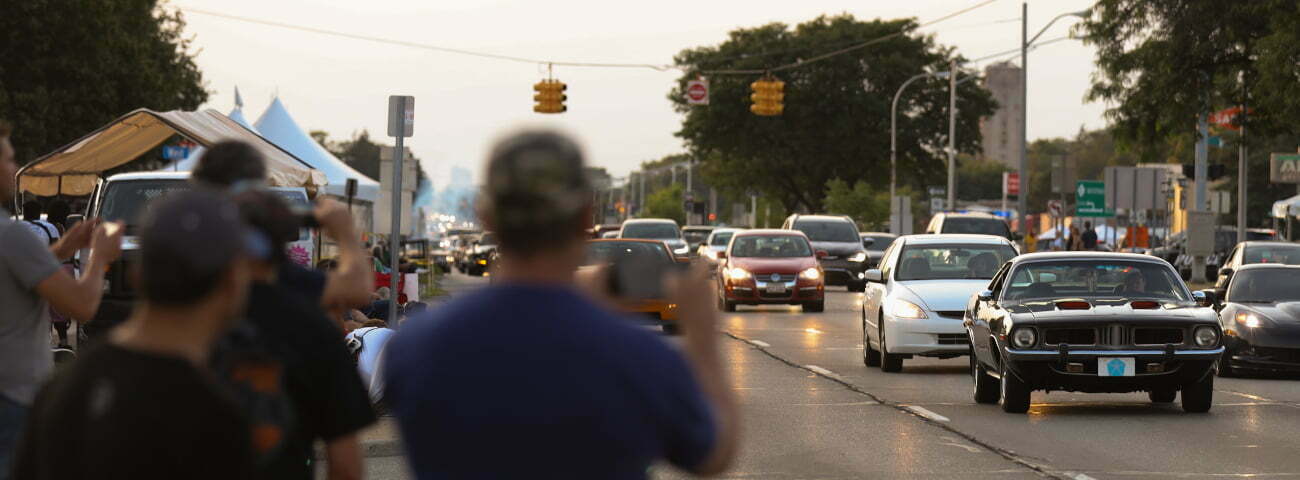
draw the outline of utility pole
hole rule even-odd
[[[639,214],[643,211],[646,200],[645,187],[645,180],[646,172],[641,170],[639,177],[638,214]]]
[[[957,80],[956,59],[950,59],[949,78],[950,95],[949,116],[948,174],[947,191],[947,210],[956,211],[956,173],[955,156],[956,152],[955,145],[956,105],[956,90]]]
[[[1239,116],[1240,135],[1239,144],[1237,217],[1238,243],[1247,241],[1247,221],[1246,217],[1247,195],[1247,180],[1248,176],[1247,161],[1246,129],[1247,107],[1245,77],[1244,71],[1241,75],[1242,98]]]
[[[1021,60],[1021,105],[1022,109],[1020,121],[1020,151],[1018,172],[1021,183],[1021,193],[1017,198],[1017,206],[1019,214],[1019,231],[1022,236],[1029,234],[1028,221],[1028,186],[1029,178],[1027,152],[1027,55],[1029,43],[1028,38],[1028,26],[1027,22],[1028,8],[1026,1],[1022,5],[1022,37]],[[1022,249],[1026,246],[1023,237],[1020,242]]]
[[[758,196],[755,194],[751,194],[751,203],[750,228],[757,228],[757,200]]]

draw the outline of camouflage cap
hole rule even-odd
[[[570,219],[592,202],[592,189],[584,171],[585,162],[579,147],[567,137],[550,131],[526,131],[507,137],[495,145],[489,158],[484,189],[485,211],[492,216],[498,230],[522,229],[543,227]]]

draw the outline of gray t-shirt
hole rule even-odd
[[[35,290],[37,284],[55,274],[60,268],[60,264],[50,251],[45,239],[38,239],[25,224],[10,219],[7,211],[0,209],[0,306],[0,378],[0,395],[24,405],[30,405],[36,393],[52,369],[52,362],[49,309],[48,304]]]

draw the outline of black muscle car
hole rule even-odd
[[[1152,256],[1114,253],[1066,252],[1022,255],[1005,264],[991,282],[988,290],[972,296],[963,319],[972,345],[971,365],[976,403],[999,403],[1005,412],[1020,413],[1028,411],[1032,390],[1112,393],[1147,391],[1153,403],[1169,403],[1181,392],[1183,410],[1190,412],[1207,412],[1211,405],[1215,365],[1222,351],[1221,333],[1214,310],[1207,307],[1204,292],[1192,293],[1168,263]]]
[[[1225,297],[1217,302],[1221,327],[1225,334],[1224,343],[1226,350],[1219,363],[1219,376],[1231,376],[1249,371],[1275,371],[1300,372],[1300,287],[1300,266],[1273,264],[1248,264],[1238,266],[1226,281],[1222,291],[1226,293]],[[1215,295],[1207,290],[1207,296]]]

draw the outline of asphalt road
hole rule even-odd
[[[744,440],[740,458],[726,478],[1066,478],[1070,479],[1227,478],[1300,478],[1300,458],[1296,437],[1300,421],[1300,381],[1290,378],[1217,379],[1215,405],[1209,414],[1184,414],[1177,404],[1151,405],[1144,394],[1108,395],[1035,392],[1029,415],[1004,414],[994,405],[977,405],[971,400],[966,358],[906,360],[903,373],[887,374],[861,364],[860,295],[832,286],[825,313],[806,314],[794,307],[742,307],[740,312],[720,316],[722,349],[743,408]],[[402,478],[399,456],[368,465],[369,478]],[[483,279],[452,275],[443,285],[454,295],[485,283]],[[654,468],[653,478],[673,479],[689,477],[663,464]]]

